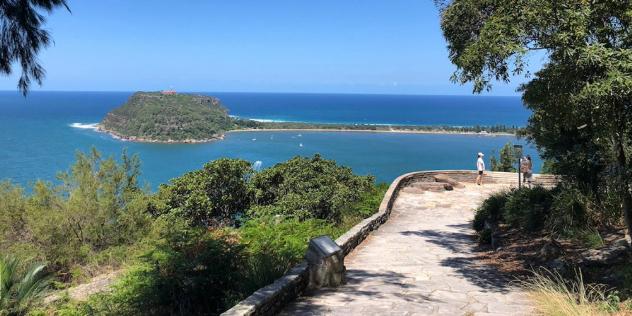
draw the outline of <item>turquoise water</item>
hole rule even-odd
[[[73,123],[87,124],[100,122],[108,111],[124,103],[132,92],[33,92],[25,99],[16,92],[0,92],[0,179],[9,178],[16,183],[25,184],[36,179],[54,180],[57,172],[65,170],[74,162],[76,150],[87,151],[94,146],[106,155],[114,154],[119,155],[126,146],[130,153],[138,153],[143,163],[141,180],[150,183],[152,188],[186,172],[198,169],[206,162],[223,157],[246,159],[254,163],[260,161],[261,167],[265,168],[298,155],[309,156],[317,153],[351,167],[358,174],[373,174],[379,181],[390,182],[402,174],[414,171],[448,169],[475,169],[476,152],[484,151],[486,164],[492,149],[498,150],[508,141],[516,142],[515,138],[508,136],[439,135],[429,134],[314,132],[297,132],[249,132],[229,133],[225,140],[200,144],[156,144],[124,142],[90,129],[73,127]],[[375,124],[424,125],[428,124],[463,125],[489,124],[524,125],[529,113],[521,107],[519,98],[417,96],[309,94],[206,93],[220,98],[232,115],[249,118],[314,122],[359,123],[366,121]],[[534,158],[534,169],[539,170],[541,163],[534,150],[527,150]]]

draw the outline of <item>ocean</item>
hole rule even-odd
[[[350,167],[358,174],[372,174],[380,182],[390,182],[404,173],[426,170],[459,169],[475,169],[476,153],[484,152],[487,165],[493,149],[497,152],[508,141],[525,145],[511,136],[446,135],[432,134],[334,132],[273,132],[265,131],[228,133],[225,140],[194,144],[165,144],[125,142],[94,130],[90,125],[101,121],[108,111],[123,104],[133,92],[31,92],[25,99],[17,91],[0,91],[0,179],[7,179],[25,186],[37,179],[55,181],[57,172],[66,170],[74,163],[76,151],[88,151],[93,145],[105,155],[120,155],[125,147],[131,155],[137,152],[143,164],[141,179],[154,190],[161,184],[190,171],[200,169],[204,163],[223,157],[247,159],[263,169],[296,156],[311,156],[316,153]],[[218,97],[231,116],[266,121],[290,121],[322,123],[405,125],[448,125],[452,126],[501,125],[524,126],[531,112],[523,108],[519,97],[390,95],[245,93],[244,93],[207,92],[202,94]],[[534,170],[540,170],[541,162],[533,148],[527,148],[526,153],[534,157]]]

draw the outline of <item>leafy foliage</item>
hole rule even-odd
[[[328,235],[333,238],[336,238],[343,233],[340,229],[336,229],[333,225],[326,222],[324,220],[312,219],[302,222],[294,220],[283,220],[278,217],[272,217],[270,218],[256,218],[248,221],[240,228],[239,232],[243,242],[248,245],[247,249],[251,254],[264,253],[274,253],[280,257],[289,258],[295,262],[299,261],[304,257],[309,241],[313,238],[324,235]]]
[[[255,217],[281,215],[288,216],[302,220],[313,218],[331,221],[339,221],[342,213],[349,210],[362,196],[366,192],[372,190],[374,178],[369,175],[362,177],[352,173],[351,168],[338,166],[334,160],[327,160],[316,154],[312,159],[297,156],[286,162],[281,163],[257,173],[253,176],[252,181],[255,192],[255,205],[248,213]]]
[[[240,159],[230,159],[224,158],[205,164],[203,169],[187,173],[179,178],[172,179],[170,184],[164,184],[160,186],[160,196],[165,202],[163,209],[160,213],[169,212],[176,212],[180,216],[189,220],[192,225],[201,226],[211,226],[214,221],[222,223],[231,222],[236,216],[245,214],[251,203],[251,192],[250,177],[254,171],[250,162]]]
[[[552,195],[547,189],[537,186],[534,187],[522,189],[513,191],[512,197],[508,199],[503,210],[503,218],[505,222],[515,227],[520,227],[528,232],[535,231],[541,229],[548,218],[548,214],[547,210],[550,209]]]
[[[503,221],[503,217],[504,209],[510,196],[508,192],[501,191],[490,194],[487,199],[484,200],[477,210],[474,218],[473,225],[473,229],[478,232],[484,230],[484,223],[486,220],[490,220],[493,222]]]
[[[196,226],[231,225],[235,218],[249,216],[254,218],[278,215],[299,220],[316,219],[323,219],[333,222],[340,221],[342,213],[351,211],[366,193],[372,192],[374,177],[368,175],[363,177],[353,174],[350,168],[337,165],[334,160],[327,160],[316,154],[312,159],[298,156],[255,174],[251,163],[240,159],[220,159],[204,165],[204,169],[187,173],[182,177],[171,180],[171,185],[161,185],[159,197],[161,202],[156,203],[155,211],[157,215],[175,212]]]
[[[561,186],[551,189],[536,186],[532,188],[513,189],[492,194],[483,202],[476,212],[473,223],[473,228],[478,232],[483,231],[485,220],[505,223],[529,232],[545,229],[562,237],[586,239],[597,226],[595,222],[591,220],[591,216],[600,217],[604,215],[597,213],[601,210],[590,203],[591,197],[571,186]]]
[[[18,87],[26,97],[32,78],[41,86],[45,75],[45,71],[38,61],[37,56],[41,49],[50,45],[51,40],[50,33],[43,26],[47,19],[38,11],[42,10],[50,14],[57,8],[64,7],[70,12],[65,0],[30,0],[26,1],[4,1],[0,2],[0,45],[0,73],[11,76],[13,64],[19,64],[23,70],[18,83]]]
[[[512,142],[507,142],[503,148],[499,152],[499,160],[497,160],[493,152],[490,158],[491,171],[513,172],[517,171],[516,165],[518,160],[514,156],[514,150]]]
[[[60,185],[38,181],[33,186],[33,193],[26,195],[24,189],[7,181],[0,182],[0,249],[47,259],[53,263],[48,267],[67,283],[88,274],[89,265],[102,263],[120,267],[118,260],[144,254],[131,263],[135,265],[111,292],[95,295],[85,302],[62,302],[49,308],[48,312],[59,315],[218,315],[259,288],[273,281],[302,259],[310,239],[326,234],[335,239],[351,226],[376,212],[387,189],[387,184],[374,185],[372,176],[356,176],[349,169],[316,155],[312,158],[297,157],[255,174],[249,162],[239,159],[221,159],[205,164],[203,169],[191,172],[162,186],[157,194],[150,194],[138,188],[136,179],[140,173],[140,160],[124,152],[118,164],[114,157],[103,158],[95,148],[88,153],[77,153],[77,163],[67,171],[59,174]],[[264,208],[272,214],[258,213]]]
[[[0,218],[5,219],[0,224],[3,237],[0,241],[0,249],[31,256],[37,256],[50,262],[54,270],[67,270],[76,264],[85,263],[90,254],[100,252],[112,246],[131,244],[137,241],[150,225],[150,218],[146,212],[147,202],[142,193],[136,186],[140,163],[135,155],[130,157],[124,152],[122,158],[123,162],[119,165],[112,156],[104,160],[95,148],[89,154],[77,153],[77,163],[66,172],[59,174],[60,186],[40,181],[34,184],[32,194],[25,197],[23,188],[4,182],[0,184]]]
[[[239,129],[247,127],[247,121],[235,119],[228,116],[228,110],[220,104],[219,99],[201,95],[180,94],[176,95],[164,95],[158,92],[153,93],[137,92],[128,99],[125,104],[109,112],[101,124],[103,128],[125,138],[144,140],[168,141],[205,140],[216,138],[228,130]]]
[[[544,51],[546,61],[531,81],[520,87],[526,107],[534,112],[523,135],[536,144],[543,158],[552,161],[551,171],[561,173],[574,182],[591,187],[597,202],[616,191],[623,205],[623,214],[628,226],[628,231],[632,232],[631,147],[632,131],[632,35],[630,27],[632,20],[628,0],[603,1],[581,1],[511,0],[507,1],[481,0],[458,0],[446,1],[436,0],[442,12],[441,28],[447,40],[450,59],[458,67],[452,79],[459,83],[473,82],[475,93],[491,88],[491,80],[509,81],[510,75],[522,73],[526,66],[526,58],[535,51]]]
[[[26,260],[13,256],[4,256],[0,258],[0,314],[5,315],[25,315],[30,310],[40,301],[47,292],[52,280],[51,276],[45,272],[46,263],[40,262],[34,262],[29,264]]]

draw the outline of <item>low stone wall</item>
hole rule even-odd
[[[377,229],[388,220],[394,203],[400,190],[415,182],[434,182],[434,175],[443,174],[463,183],[474,183],[478,174],[477,171],[447,170],[440,171],[428,171],[411,173],[400,176],[392,183],[383,200],[377,213],[363,221],[338,238],[336,242],[342,249],[345,256],[352,251],[373,231]],[[309,272],[307,262],[302,262],[272,284],[262,288],[229,310],[222,314],[226,316],[275,315],[288,303],[292,301],[306,289],[309,283]],[[485,183],[496,183],[517,184],[517,173],[485,172]],[[546,176],[540,180],[557,181],[554,176]],[[537,182],[542,175],[534,175],[534,181]]]
[[[273,315],[279,312],[285,305],[293,300],[306,289],[309,283],[309,272],[307,262],[303,262],[292,269],[287,273],[272,284],[262,288],[221,315],[230,316]],[[411,173],[399,177],[392,183],[383,200],[377,213],[361,222],[335,241],[342,249],[345,256],[352,251],[373,231],[387,221],[398,193],[404,187],[411,182],[409,178],[414,177],[415,173]]]

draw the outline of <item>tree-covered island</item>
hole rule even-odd
[[[244,121],[235,119],[228,116],[228,110],[220,103],[219,99],[203,95],[183,94],[166,94],[159,92],[136,92],[121,106],[110,111],[99,126],[100,129],[123,139],[138,141],[173,142],[193,142],[208,141],[221,138],[226,131],[243,128]]]
[[[152,142],[202,142],[223,139],[224,133],[231,131],[248,130],[321,130],[395,132],[461,133],[505,133],[514,134],[519,128],[515,126],[496,125],[492,126],[412,126],[356,124],[331,124],[292,122],[260,122],[251,120],[234,118],[228,115],[228,109],[221,104],[219,99],[213,97],[201,95],[152,92],[137,92],[128,99],[125,104],[110,111],[99,125],[99,129],[125,140]]]

